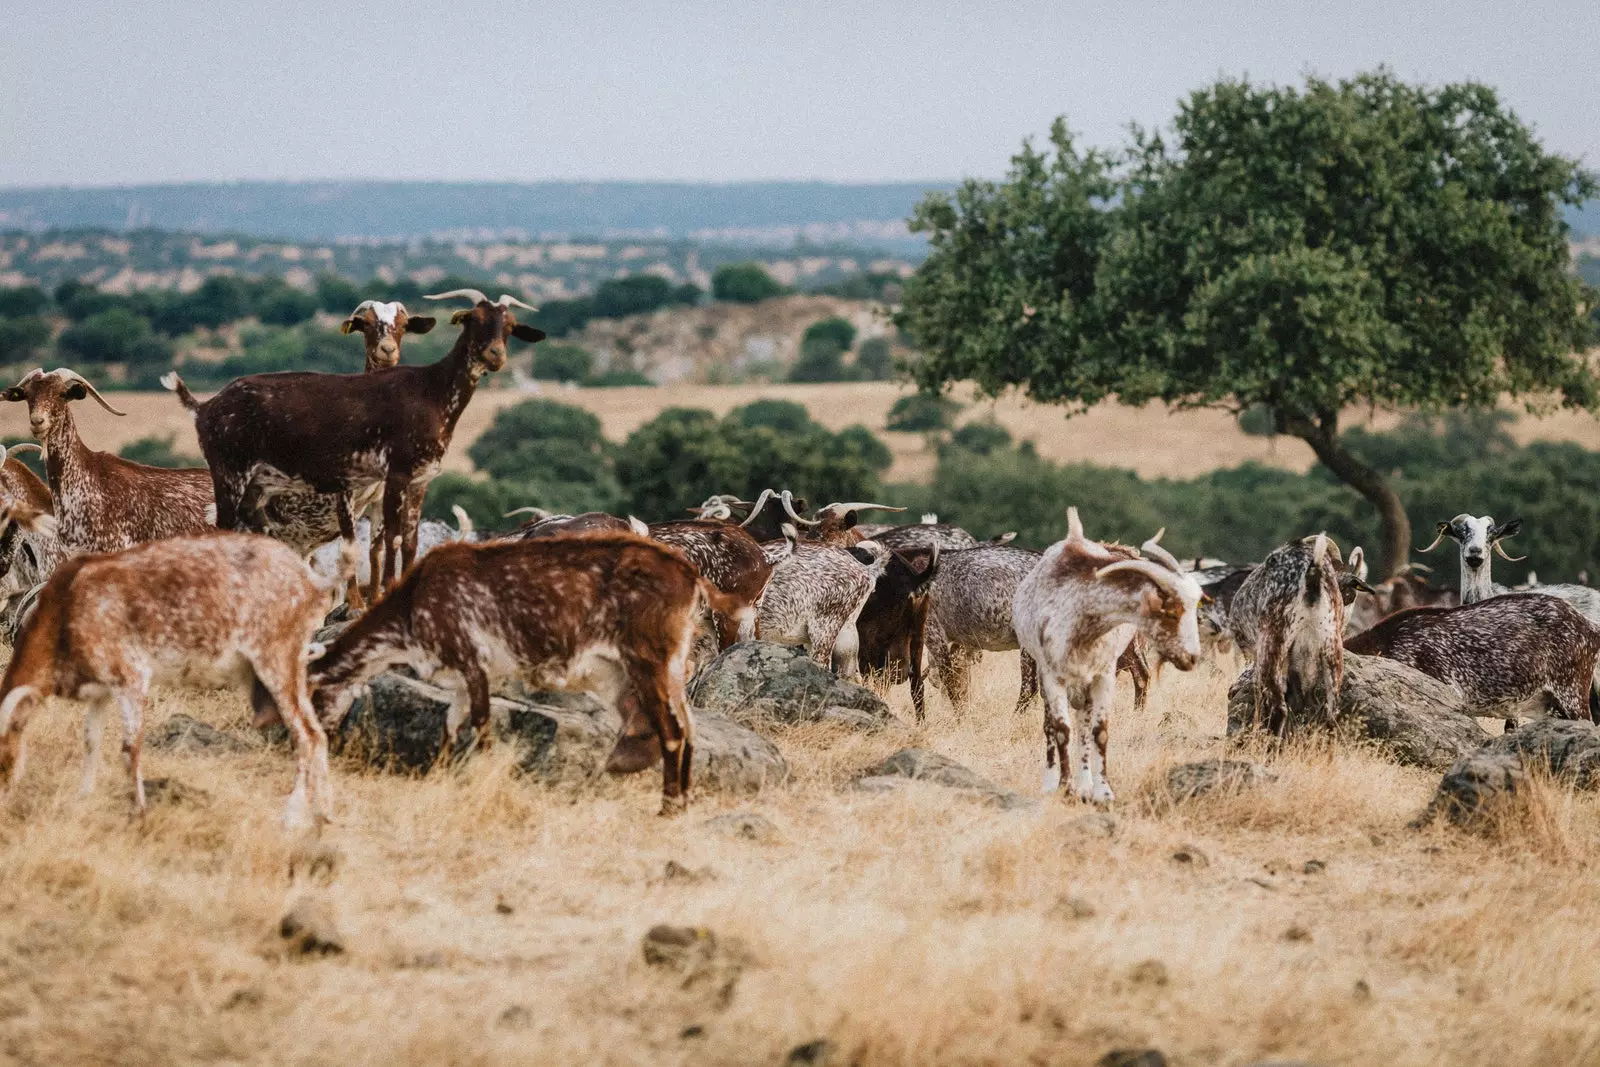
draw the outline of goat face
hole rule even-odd
[[[544,332],[528,325],[517,323],[508,306],[479,301],[473,308],[456,311],[451,318],[451,323],[461,325],[469,359],[473,366],[489,372],[499,371],[504,366],[507,355],[507,342],[512,336],[532,344],[547,337]]]
[[[369,370],[395,366],[399,363],[401,346],[405,333],[426,334],[436,325],[436,318],[424,316],[410,316],[401,302],[364,301],[340,326],[341,333],[348,334],[358,332],[363,335]]]
[[[1198,622],[1201,591],[1199,585],[1186,575],[1174,575],[1172,582],[1152,582],[1142,597],[1140,628],[1147,640],[1162,659],[1185,671],[1192,669],[1198,660],[1201,650]]]
[[[67,403],[91,396],[110,412],[120,415],[124,413],[110,406],[92,385],[75,372],[62,368],[47,374],[40,369],[32,370],[16,385],[5,391],[3,397],[8,402],[27,402],[31,430],[36,439],[43,441],[65,419]]]
[[[1508,559],[1500,541],[1519,532],[1523,522],[1519,519],[1513,519],[1500,525],[1490,516],[1476,517],[1463,513],[1446,522],[1438,523],[1438,535],[1429,549],[1437,545],[1442,538],[1448,537],[1459,543],[1461,563],[1464,573],[1475,574],[1488,564],[1490,551],[1496,551]]]

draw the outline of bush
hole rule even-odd
[[[786,289],[773,278],[759,262],[748,261],[719,267],[713,274],[712,285],[713,298],[720,301],[743,303],[755,303],[783,294]]]
[[[67,362],[140,364],[144,365],[169,364],[172,359],[171,346],[153,335],[149,321],[124,308],[119,307],[97,313],[67,328],[57,340],[57,348]]]
[[[614,368],[600,374],[589,377],[583,383],[586,387],[595,388],[628,387],[647,386],[652,387],[657,384],[641,372],[631,368]]]
[[[580,298],[571,300],[554,300],[543,303],[531,319],[532,324],[545,332],[550,338],[561,338],[582,329],[593,315],[590,300]]]
[[[551,344],[547,342],[535,346],[533,360],[533,378],[542,380],[566,381],[582,381],[590,375],[593,359],[591,354],[581,346],[562,344]]]
[[[935,432],[949,429],[962,405],[944,396],[919,392],[897,399],[891,408],[887,418],[886,429],[899,432]]]
[[[455,518],[451,509],[452,505],[462,506],[479,530],[500,530],[515,527],[517,520],[504,518],[504,513],[525,505],[539,506],[532,502],[534,491],[517,483],[488,479],[479,480],[456,472],[444,472],[430,483],[423,507],[423,517],[455,524]]]
[[[122,458],[151,466],[167,468],[202,467],[206,465],[202,459],[175,450],[175,435],[147,436],[128,443],[118,453]]]
[[[73,322],[81,322],[97,314],[107,311],[124,303],[122,297],[102,292],[92,285],[74,279],[62,282],[54,291],[54,301],[63,314]]]
[[[346,316],[361,302],[362,298],[358,287],[348,280],[333,274],[322,274],[317,277],[315,284],[316,299],[321,310],[337,315]]]
[[[886,337],[868,338],[860,344],[855,365],[856,376],[862,380],[873,381],[890,380],[894,374],[891,343]]]
[[[19,287],[0,288],[0,317],[9,318],[16,318],[39,315],[50,303],[49,295],[39,286],[23,286]]]
[[[35,315],[21,315],[14,317],[0,317],[0,364],[24,362],[33,359],[36,353],[47,345],[51,335],[51,329],[47,321]]]
[[[1012,434],[990,418],[971,422],[953,432],[950,442],[952,446],[980,455],[988,455],[994,452],[1010,448],[1012,443]]]
[[[1247,435],[1258,436],[1273,436],[1276,432],[1275,420],[1271,407],[1264,405],[1256,405],[1246,409],[1239,414],[1237,421],[1240,430]]]
[[[525,485],[533,498],[520,502],[561,511],[612,510],[617,504],[621,493],[612,470],[612,449],[603,438],[598,418],[581,408],[545,399],[531,399],[500,410],[487,430],[467,450],[476,467],[497,480]]]
[[[263,296],[256,308],[257,316],[264,325],[293,326],[312,319],[318,307],[318,299],[315,295],[284,286]]]
[[[803,404],[787,400],[767,398],[757,400],[735,409],[729,416],[744,428],[766,427],[781,433],[797,433],[806,432],[817,427]]]
[[[651,274],[638,274],[608,280],[600,284],[590,301],[591,315],[597,318],[616,318],[653,311],[672,302],[675,288],[667,279]]]
[[[843,358],[844,352],[832,339],[824,338],[815,339],[807,338],[801,342],[799,355],[789,374],[789,381],[803,383],[835,382],[847,380],[850,376],[844,367]]]

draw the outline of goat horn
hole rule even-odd
[[[774,492],[769,488],[765,488],[754,503],[748,504],[742,501],[734,501],[739,506],[746,506],[750,508],[750,512],[740,524],[741,528],[746,527],[757,517]],[[726,501],[721,501],[709,507],[723,510],[729,520],[732,516],[731,507]],[[793,514],[791,509],[789,514]]]
[[[1525,560],[1527,556],[1517,557],[1509,556],[1504,549],[1500,541],[1497,540],[1492,543],[1493,550],[1504,559],[1511,562],[1516,562]]]
[[[893,512],[903,512],[908,509],[904,507],[898,507],[868,502],[837,502],[827,506],[824,510],[858,511],[867,510],[881,510]]]
[[[1315,537],[1312,547],[1312,556],[1311,561],[1313,566],[1319,566],[1327,554],[1329,541],[1325,532],[1319,532]]]
[[[440,301],[460,296],[468,299],[475,305],[479,303],[489,303],[488,297],[482,292],[476,289],[464,288],[437,294],[425,294],[424,299]]]
[[[1446,535],[1449,528],[1449,524],[1441,522],[1435,538],[1427,547],[1417,550],[1421,552],[1428,552],[1436,548]]]
[[[1085,540],[1083,526],[1077,509],[1074,505],[1067,508],[1068,534],[1067,540]]]
[[[507,518],[522,514],[529,514],[534,516],[536,520],[550,517],[552,513],[544,509],[532,506],[523,506],[504,513],[502,517]]]
[[[43,455],[44,451],[42,446],[34,442],[19,442],[5,449],[2,457],[7,460],[12,458],[22,451],[31,451]]]
[[[375,307],[377,300],[365,300],[358,304],[352,313],[353,316],[368,308]]]
[[[498,306],[505,307],[509,307],[513,306],[536,312],[538,308],[528,304],[508,294],[501,294],[497,302]]]
[[[1122,560],[1109,564],[1094,571],[1094,578],[1099,579],[1109,574],[1125,571],[1141,574],[1162,587],[1175,592],[1177,575],[1158,564],[1147,560]]]
[[[473,534],[475,527],[470,516],[460,504],[453,504],[450,508],[458,523],[458,533],[464,537]]]
[[[77,381],[83,383],[89,394],[106,410],[118,416],[124,416],[126,413],[111,406],[98,391],[94,385],[77,372],[66,368],[58,368],[51,372],[51,376],[58,376],[67,381]]]
[[[1176,572],[1182,570],[1181,564],[1169,551],[1159,545],[1159,541],[1165,532],[1164,526],[1140,546],[1140,551],[1143,556],[1156,560]]]
[[[791,493],[788,489],[781,491],[780,500],[789,517],[799,523],[809,526],[816,526],[821,525],[820,521],[807,519],[797,514],[793,506]]]

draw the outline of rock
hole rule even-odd
[[[708,867],[692,868],[670,859],[664,866],[662,875],[658,882],[662,884],[697,885],[716,880],[717,876],[714,870]]]
[[[1120,826],[1116,817],[1108,812],[1090,812],[1069,821],[1066,826],[1066,831],[1069,836],[1085,839],[1108,839],[1114,837]]]
[[[343,851],[336,846],[322,841],[310,840],[300,844],[291,853],[289,861],[289,874],[291,883],[300,880],[306,880],[321,886],[326,886],[334,880],[345,859]]]
[[[1167,1059],[1158,1049],[1119,1049],[1108,1052],[1097,1061],[1097,1067],[1167,1067]]]
[[[903,748],[864,772],[857,780],[858,787],[873,789],[887,788],[881,780],[905,779],[927,782],[969,793],[1006,810],[1032,806],[1037,802],[999,786],[962,765],[940,754],[918,748]]]
[[[523,774],[545,782],[582,782],[602,773],[620,730],[620,716],[588,694],[523,690],[518,698],[496,697],[491,699],[491,727],[497,742],[517,745],[522,753],[517,766]],[[450,695],[435,686],[387,672],[374,679],[335,733],[334,747],[374,765],[400,771],[421,771],[430,768],[440,755]],[[720,716],[697,713],[692,772],[693,788],[744,793],[784,783],[789,775],[787,761],[772,742]],[[457,739],[457,751],[469,752],[474,744],[471,725],[464,725]]]
[[[740,642],[726,649],[696,675],[687,692],[692,706],[725,716],[743,725],[829,721],[863,729],[877,728],[898,722],[884,701],[868,689],[840,679],[810,659],[803,649],[759,641]]]
[[[1455,825],[1465,828],[1474,828],[1480,825],[1500,803],[1526,789],[1529,783],[1522,757],[1517,752],[1486,748],[1458,760],[1445,774],[1429,806],[1411,825],[1418,828],[1442,815]]]
[[[748,811],[740,811],[712,817],[702,824],[705,828],[724,835],[762,843],[770,843],[779,839],[780,833],[776,825],[763,815]]]
[[[826,1039],[817,1039],[794,1047],[786,1056],[785,1063],[794,1067],[826,1067],[835,1060],[837,1049],[833,1042]]]
[[[1048,910],[1046,914],[1053,918],[1071,920],[1082,920],[1094,917],[1097,913],[1096,908],[1088,901],[1079,897],[1060,897]]]
[[[641,945],[646,964],[684,975],[683,989],[709,984],[719,1007],[726,1007],[731,1001],[735,986],[749,960],[748,953],[737,939],[720,940],[708,928],[659,924],[647,931]]]
[[[1485,747],[1487,751],[1512,752],[1521,756],[1525,767],[1540,767],[1559,780],[1578,789],[1600,789],[1600,732],[1591,722],[1543,718],[1524,723],[1513,730],[1489,741]]]
[[[1135,965],[1130,972],[1130,980],[1137,985],[1166,986],[1170,981],[1170,977],[1167,967],[1160,960],[1152,959],[1147,959]]]
[[[1446,684],[1392,660],[1346,653],[1340,700],[1341,733],[1348,730],[1351,736],[1372,740],[1399,763],[1441,771],[1482,744],[1489,737],[1473,718],[1461,695]],[[1253,669],[1246,669],[1228,690],[1228,735],[1243,733],[1253,720]]]
[[[286,943],[291,954],[303,956],[342,954],[345,950],[343,938],[339,931],[330,906],[325,901],[314,898],[302,898],[281,918],[279,925],[279,935]]]
[[[145,746],[159,751],[247,753],[256,747],[243,737],[217,728],[183,713],[176,713],[145,734]]]
[[[1325,872],[1327,868],[1326,862],[1318,859],[1312,859],[1305,862],[1302,867],[1302,873],[1308,875],[1320,874]]]
[[[1207,854],[1195,845],[1182,845],[1172,855],[1172,860],[1180,865],[1202,870],[1210,865],[1210,860]]]
[[[169,777],[145,778],[144,783],[147,805],[159,804],[173,806],[206,807],[210,805],[212,798],[208,792],[197,787],[190,786],[177,779]]]
[[[1313,940],[1313,935],[1309,929],[1299,924],[1294,924],[1287,928],[1283,936],[1286,941],[1298,943],[1309,942]]]
[[[1183,764],[1169,769],[1165,779],[1165,794],[1172,802],[1180,802],[1212,792],[1220,788],[1237,791],[1262,783],[1276,781],[1278,776],[1263,765],[1251,761],[1220,759],[1202,761]]]

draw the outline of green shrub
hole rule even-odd
[[[57,347],[64,361],[96,364],[121,363],[150,365],[170,364],[172,357],[171,346],[154,335],[148,320],[121,306],[94,314],[68,327],[57,340]]]
[[[17,363],[32,360],[38,352],[45,348],[51,336],[51,330],[47,321],[35,315],[20,315],[13,317],[0,317],[0,364]]]
[[[491,425],[467,450],[476,467],[496,480],[525,486],[531,498],[519,503],[558,510],[610,510],[616,506],[621,495],[612,467],[612,447],[603,438],[598,418],[584,409],[537,397],[497,411]]]
[[[533,377],[540,380],[567,381],[582,381],[590,375],[593,359],[592,355],[581,346],[565,344],[552,344],[547,341],[535,346],[533,356]]]
[[[862,341],[858,349],[855,365],[856,377],[862,380],[873,381],[890,380],[894,375],[894,369],[891,343],[886,337],[876,337]]]
[[[951,445],[979,455],[987,455],[1010,447],[1012,443],[1012,435],[995,421],[991,418],[970,422],[954,431],[950,441]]]
[[[829,342],[837,346],[840,351],[848,351],[854,344],[857,333],[856,327],[846,318],[834,316],[815,322],[806,329],[802,337],[802,342]]]
[[[945,396],[920,392],[896,399],[887,416],[886,429],[899,432],[935,432],[949,429],[962,406]]]
[[[318,299],[315,295],[284,286],[267,294],[257,303],[256,315],[263,324],[281,326],[293,326],[312,319],[318,307]]]
[[[0,287],[0,317],[15,318],[40,315],[50,304],[50,296],[39,286]]]
[[[151,466],[167,468],[204,467],[206,463],[200,458],[179,452],[175,448],[175,435],[147,436],[131,442],[121,448],[118,453],[122,458]]]
[[[759,262],[748,261],[721,266],[714,272],[712,282],[712,295],[715,300],[740,303],[756,303],[782,294],[787,290],[772,277]]]

